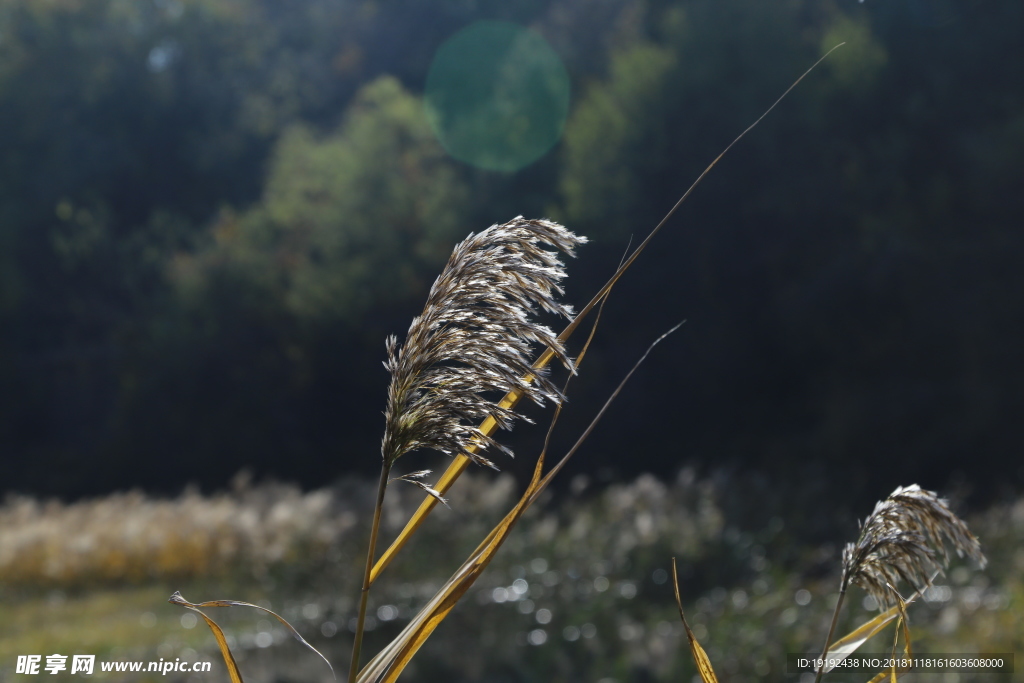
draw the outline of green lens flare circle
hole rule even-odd
[[[425,95],[426,114],[434,133],[451,156],[481,169],[508,172],[519,170],[543,156],[561,137],[569,110],[570,88],[569,78],[561,59],[542,37],[528,29],[508,22],[480,21],[470,25],[445,42],[436,53],[427,76]]]

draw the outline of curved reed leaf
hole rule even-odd
[[[676,568],[676,560],[673,556],[672,565],[673,587],[678,608],[689,643],[690,649],[700,676],[703,683],[719,683],[706,653],[695,637],[686,620],[682,605]]]
[[[237,606],[254,608],[269,614],[275,618],[289,630],[296,640],[315,653],[327,664],[332,674],[336,678],[333,667],[325,656],[304,639],[298,631],[285,619],[271,610],[258,605],[246,602],[230,600],[217,600],[198,603],[192,603],[186,600],[177,590],[171,597],[168,602],[182,606],[201,613],[210,625],[225,657],[226,663],[229,658],[230,654],[222,633],[215,623],[199,610],[200,607],[228,607]],[[232,656],[229,666],[229,672],[234,665],[237,670]],[[231,678],[234,682],[234,673]],[[238,682],[242,681],[239,675]]]
[[[222,629],[196,605],[190,603],[181,596],[180,592],[176,592],[169,598],[168,602],[182,606],[199,614],[204,620],[212,632],[218,645],[225,662],[232,683],[243,683],[242,677],[228,645]]]

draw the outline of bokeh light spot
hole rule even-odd
[[[508,22],[480,21],[472,24],[448,40],[438,49],[428,73],[425,91],[427,115],[435,135],[452,157],[481,169],[508,172],[519,170],[543,156],[561,137],[569,110],[570,84],[568,75],[560,58],[541,36],[526,28]]]

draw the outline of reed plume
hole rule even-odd
[[[387,340],[388,359],[385,365],[391,375],[382,448],[383,461],[390,464],[411,450],[430,448],[450,455],[463,454],[475,462],[494,467],[492,463],[476,451],[489,447],[512,454],[474,426],[489,415],[505,430],[520,415],[484,397],[489,392],[504,394],[515,389],[542,406],[545,399],[560,403],[564,398],[556,386],[531,366],[530,347],[534,343],[549,347],[569,369],[573,366],[555,332],[529,318],[536,307],[571,318],[572,308],[556,300],[565,269],[551,247],[571,256],[576,245],[587,241],[558,224],[544,220],[525,220],[521,216],[468,237],[455,248],[444,270],[431,287],[423,313],[412,321],[405,341],[400,348],[394,335]]]
[[[919,591],[930,586],[934,576],[949,565],[948,541],[959,557],[967,556],[983,567],[986,563],[979,541],[969,530],[966,524],[949,509],[947,501],[915,484],[907,487],[898,487],[886,500],[877,502],[873,512],[865,519],[857,542],[848,544],[843,553],[843,572],[842,585],[855,584],[868,592],[882,609],[894,603],[891,588],[901,579]]]
[[[447,264],[431,287],[423,313],[412,320],[405,342],[400,347],[395,336],[388,337],[386,367],[391,375],[381,450],[382,467],[361,592],[349,679],[353,683],[357,677],[370,581],[384,495],[393,463],[407,452],[427,448],[451,455],[462,454],[480,465],[495,466],[479,452],[490,447],[511,455],[511,451],[473,425],[488,416],[506,430],[524,416],[488,398],[488,394],[504,395],[514,390],[543,406],[545,399],[560,404],[565,398],[543,371],[530,366],[531,343],[548,346],[571,372],[575,368],[556,334],[530,317],[538,309],[572,318],[572,309],[554,298],[564,292],[559,284],[566,274],[556,252],[574,255],[573,248],[587,240],[548,220],[528,220],[520,217],[469,236],[456,246]],[[443,503],[440,493],[418,480],[426,473],[418,472],[399,477],[416,485]]]
[[[886,500],[877,502],[873,512],[863,521],[857,542],[846,545],[843,554],[843,567],[839,595],[821,658],[827,655],[847,589],[851,583],[860,587],[873,597],[881,610],[901,601],[894,588],[901,579],[919,592],[930,586],[935,576],[947,567],[950,557],[946,546],[948,541],[959,557],[969,556],[983,568],[987,563],[978,540],[969,530],[966,524],[949,509],[947,501],[931,491],[924,490],[915,484],[905,487],[898,487]],[[818,667],[815,683],[819,682],[825,667]]]

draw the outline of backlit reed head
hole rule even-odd
[[[422,314],[414,318],[402,346],[394,336],[388,337],[386,367],[391,375],[381,456],[390,464],[409,451],[428,447],[450,455],[463,454],[480,464],[494,465],[476,451],[492,446],[511,455],[510,451],[479,431],[476,425],[489,415],[503,428],[507,430],[520,415],[485,396],[503,395],[514,390],[542,405],[545,398],[558,403],[564,398],[543,372],[531,369],[531,345],[548,346],[571,371],[573,365],[553,331],[530,318],[537,308],[571,318],[572,309],[554,298],[563,293],[559,285],[565,273],[557,251],[572,256],[574,247],[587,240],[548,220],[526,220],[520,216],[508,223],[492,226],[478,234],[472,234],[456,246],[447,264],[431,288]]]
[[[864,589],[883,607],[893,604],[895,600],[892,591],[901,579],[918,591],[930,586],[935,574],[942,571],[949,564],[948,543],[960,557],[967,556],[984,566],[986,562],[977,539],[968,529],[966,524],[949,509],[947,501],[915,485],[899,487],[885,500],[877,503],[874,510],[863,523],[858,541],[847,545],[843,554],[843,585],[854,584]]]

